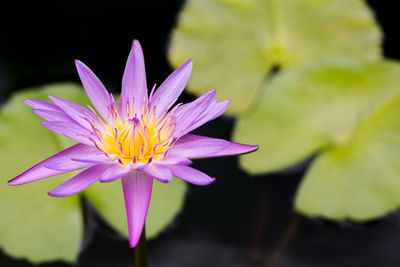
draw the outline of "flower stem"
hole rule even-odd
[[[276,248],[267,264],[268,267],[274,267],[278,265],[279,261],[286,251],[289,246],[291,241],[301,222],[302,218],[299,214],[295,214],[290,221],[288,226],[287,226],[285,231],[280,239]]]
[[[146,236],[145,227],[144,225],[143,230],[141,236],[137,245],[134,251],[135,259],[135,267],[148,267],[147,247],[146,244]]]

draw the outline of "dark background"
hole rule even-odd
[[[400,267],[400,213],[396,212],[378,221],[357,225],[348,222],[336,223],[302,217],[294,212],[292,204],[297,186],[309,162],[302,163],[288,170],[255,178],[249,177],[238,168],[237,158],[228,158],[201,160],[194,163],[195,167],[217,178],[217,182],[207,187],[190,186],[183,210],[172,225],[155,240],[148,242],[150,267],[233,266],[333,267],[362,266],[374,266]],[[78,58],[94,69],[110,91],[118,93],[125,63],[133,38],[140,40],[144,50],[149,86],[156,82],[160,83],[172,71],[166,60],[169,36],[183,2],[182,0],[150,0],[110,1],[101,0],[25,1],[3,1],[0,6],[0,98],[3,103],[10,94],[20,89],[52,82],[67,81],[79,82],[73,59]],[[128,241],[115,234],[93,211],[86,202],[87,226],[84,248],[79,259],[78,266],[86,267],[91,266],[133,266],[133,253],[128,248]],[[399,24],[399,14],[396,8],[396,1],[376,1],[369,1],[384,32],[384,53],[389,58],[400,59]],[[222,117],[200,128],[196,133],[228,139],[236,121],[232,118]],[[0,251],[0,267],[23,267],[32,266],[25,261],[10,259]],[[194,98],[185,92],[180,100],[186,102]],[[71,266],[60,262],[37,266]]]

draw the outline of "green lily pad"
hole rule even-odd
[[[11,257],[24,258],[34,263],[58,260],[63,260],[69,262],[76,262],[80,249],[83,230],[83,220],[79,196],[74,196],[63,198],[55,198],[48,196],[47,192],[55,188],[64,181],[73,176],[76,172],[70,173],[20,186],[9,186],[6,182],[46,158],[74,144],[71,140],[51,132],[40,125],[41,119],[32,112],[31,108],[23,103],[23,99],[39,99],[49,101],[47,95],[57,96],[84,105],[88,104],[89,100],[81,87],[73,84],[56,84],[19,92],[12,97],[7,104],[3,106],[0,112],[0,159],[1,177],[3,181],[0,185],[0,248]],[[146,228],[149,236],[154,237],[172,221],[183,205],[186,183],[176,179],[169,184],[163,184],[155,183]],[[109,224],[127,236],[127,228],[121,184],[117,182],[103,184],[98,183],[83,192]]]
[[[377,218],[400,207],[400,63],[387,61],[358,63],[348,61],[307,64],[289,69],[272,81],[256,110],[248,116],[243,116],[238,122],[234,137],[235,141],[246,143],[257,143],[260,147],[258,152],[243,156],[240,161],[243,168],[254,174],[258,174],[283,169],[304,160],[316,153],[317,157],[312,163],[298,191],[295,205],[297,210],[307,215],[320,216],[335,220],[348,219],[359,221]]]
[[[232,99],[228,111],[235,114],[243,113],[253,106],[262,94],[262,88],[266,78],[274,67],[287,67],[302,62],[330,57],[344,57],[367,60],[380,58],[381,54],[380,44],[381,34],[371,12],[362,0],[293,0],[187,0],[179,18],[177,26],[173,32],[169,53],[169,60],[175,68],[191,58],[195,61],[194,70],[188,85],[188,90],[198,95],[215,88],[219,89],[217,96],[220,100]]]

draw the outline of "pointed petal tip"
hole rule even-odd
[[[257,145],[249,145],[245,144],[233,143],[231,141],[231,144],[237,147],[242,149],[241,153],[236,155],[241,155],[250,153],[254,152],[259,149],[259,146]]]
[[[78,74],[82,69],[87,69],[88,67],[81,61],[77,59],[74,60],[74,61],[76,69],[78,70]]]
[[[75,59],[74,62],[77,69],[80,68],[84,68],[89,69],[89,67],[84,63],[78,59]]]
[[[7,182],[9,186],[16,186],[25,184],[42,179],[44,178],[36,179],[29,179],[29,175],[40,163],[38,163],[38,164],[24,172],[15,177]],[[55,174],[52,174],[46,177],[48,177],[53,176],[59,174],[59,173]],[[51,170],[47,170],[50,172],[51,172]],[[39,175],[35,175],[36,177]],[[28,176],[28,180],[27,178]]]
[[[55,194],[51,191],[47,193],[49,196],[53,197],[57,197],[59,196]]]
[[[198,184],[201,185],[202,187],[202,185],[206,186],[211,184],[215,182],[216,180],[216,178],[212,177],[211,178],[211,179],[207,181],[202,184]]]
[[[192,59],[190,59],[186,61],[182,66],[184,66],[190,69],[191,71],[193,67],[193,63]]]
[[[203,94],[201,97],[214,97],[216,93],[216,89],[212,89],[214,90],[211,90]]]
[[[26,171],[15,177],[7,182],[9,186],[10,185],[13,186],[26,184],[31,182],[33,181],[27,181],[22,178],[22,179],[20,178],[25,176],[23,175],[30,170]]]
[[[16,180],[17,177],[12,179],[7,182],[9,184],[7,185],[13,186],[20,185]]]
[[[48,95],[48,97],[51,101],[55,102],[59,99],[61,98],[59,98],[54,96]]]
[[[139,238],[135,238],[135,240],[132,240],[130,237],[129,242],[129,247],[132,249],[134,249],[137,245],[139,241],[140,237],[139,235]]]
[[[102,183],[110,183],[116,181],[114,180],[108,180],[100,179],[99,182]],[[121,179],[119,178],[115,180]]]
[[[257,151],[259,148],[259,146],[257,145],[249,145],[249,148],[250,146],[252,150],[250,152],[249,150],[249,154],[251,152]]]
[[[180,74],[177,76],[186,77],[185,79],[184,77],[185,82],[185,86],[192,72],[193,67],[193,63],[192,60],[189,59],[172,73],[173,74]]]
[[[30,99],[26,99],[22,101],[25,103],[23,104],[25,104],[32,107],[31,104],[32,106],[32,100]]]
[[[16,186],[25,184],[31,182],[29,181],[25,181],[20,179],[25,172],[21,174],[12,179],[7,182],[8,184],[8,185],[12,186]]]
[[[66,193],[62,194],[62,191],[56,189],[59,189],[57,188],[55,189],[52,189],[54,190],[48,192],[47,194],[52,197],[63,197],[70,196],[65,194]]]
[[[107,167],[104,165],[96,165],[84,170],[72,178],[63,183],[53,190],[47,193],[51,196],[56,197],[64,197],[71,196],[77,194],[81,192],[99,180],[101,175]]]
[[[259,148],[257,145],[249,145],[232,142],[230,142],[230,144],[224,149],[212,155],[209,156],[212,157],[218,157],[229,156],[242,155],[254,152],[255,151]]]
[[[47,128],[46,125],[47,127],[48,122],[46,121],[42,122],[39,123],[44,127]]]
[[[47,194],[52,197],[66,197],[74,195],[75,194],[67,194],[58,192],[54,192],[57,190],[54,190],[47,193]]]
[[[141,48],[141,46],[140,42],[136,39],[134,39],[132,43],[132,49],[134,47]]]
[[[74,194],[68,194],[64,192],[61,190],[56,190],[59,188],[57,188],[53,190],[48,192],[47,194],[52,197],[66,197]]]
[[[214,90],[210,90],[210,91],[206,93],[207,97],[214,98],[216,94],[216,89],[212,89]]]
[[[188,60],[176,69],[175,71],[180,70],[185,72],[182,73],[185,73],[190,76],[190,75],[192,71],[193,65],[193,61],[190,59]]]
[[[217,104],[222,105],[224,105],[221,108],[220,112],[221,112],[220,114],[215,117],[217,117],[221,116],[225,112],[229,105],[231,101],[232,100],[229,99],[222,101]]]
[[[62,98],[50,95],[47,95],[47,96],[50,100],[54,102],[54,101],[61,100],[61,101],[65,99],[62,99]]]
[[[162,165],[155,163],[156,164],[151,164],[147,166],[144,170],[144,172],[148,174],[151,177],[157,180],[162,183],[169,183],[172,179],[172,174],[168,168]]]
[[[143,58],[144,57],[143,52],[142,46],[141,45],[139,41],[135,39],[132,43],[131,52],[132,53],[133,53],[137,56],[139,56]]]
[[[175,178],[176,177],[182,180],[195,185],[204,186],[208,185],[214,182],[215,182],[216,179],[211,177],[204,173],[200,171],[189,166],[177,166],[172,165],[168,167]]]
[[[260,148],[259,147],[258,145],[250,145],[240,144],[242,152],[241,150],[241,152],[236,154],[231,154],[234,155],[243,155],[255,152],[256,151]],[[229,156],[228,154],[227,156]]]

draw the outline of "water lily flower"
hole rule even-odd
[[[176,70],[155,90],[155,85],[149,95],[146,82],[145,67],[142,49],[138,41],[134,41],[126,65],[122,82],[122,90],[118,105],[95,74],[81,61],[76,60],[76,67],[80,78],[94,109],[88,105],[88,109],[77,104],[54,96],[49,96],[53,103],[28,99],[23,102],[32,107],[34,112],[45,120],[42,124],[45,128],[74,140],[79,143],[46,159],[10,181],[9,185],[20,185],[75,170],[86,169],[47,194],[56,197],[64,197],[76,194],[98,181],[103,182],[111,182],[121,178],[126,208],[129,232],[130,247],[135,247],[141,235],[149,205],[154,179],[164,183],[170,182],[173,176],[196,185],[208,185],[216,180],[204,173],[189,166],[192,159],[243,154],[256,150],[257,146],[244,145],[223,140],[190,134],[191,131],[221,115],[226,109],[229,101],[216,102],[214,89],[190,103],[172,106],[184,89],[192,70],[192,60],[188,61]]]

